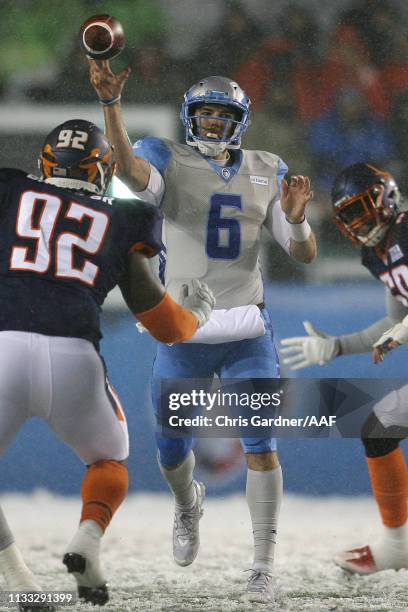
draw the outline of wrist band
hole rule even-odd
[[[99,103],[104,106],[109,106],[114,104],[119,101],[120,101],[121,97],[121,94],[119,94],[119,95],[109,99],[98,99]]]
[[[285,215],[286,220],[289,224],[294,225],[298,225],[302,224],[305,220],[306,218],[304,214],[303,217],[301,221],[292,221]]]
[[[343,354],[340,339],[338,338],[334,338],[335,344],[335,348],[336,352],[334,356],[335,357],[341,356]]]
[[[287,219],[289,230],[289,235],[294,241],[299,242],[303,242],[307,240],[311,234],[311,228],[308,222],[305,217],[301,222],[292,222]]]

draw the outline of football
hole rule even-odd
[[[121,23],[111,15],[105,14],[92,16],[81,25],[80,32],[80,44],[89,58],[102,60],[111,59],[119,54],[123,49],[125,45],[125,38],[123,29]]]

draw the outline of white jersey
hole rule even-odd
[[[166,247],[165,284],[172,296],[177,299],[182,284],[193,278],[198,278],[209,285],[216,297],[217,308],[230,308],[251,304],[260,304],[263,300],[263,285],[260,264],[260,243],[262,226],[266,226],[285,250],[289,250],[290,240],[286,221],[279,202],[280,182],[288,168],[279,157],[268,152],[239,150],[231,151],[232,165],[222,165],[200,154],[195,148],[163,139],[149,137],[137,142],[134,147],[135,155],[147,159],[159,172],[164,182],[164,187],[154,170],[147,190],[141,194],[144,198],[150,193],[152,200],[160,206],[164,217],[163,232],[163,241]]]

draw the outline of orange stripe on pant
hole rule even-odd
[[[112,460],[106,460],[94,463],[88,468],[82,484],[81,494],[83,503],[81,517],[81,522],[85,520],[93,520],[105,531],[111,520],[114,514],[124,499],[128,489],[128,470],[123,464]]]
[[[401,527],[407,520],[408,513],[407,509],[408,497],[408,470],[403,453],[399,447],[386,455],[378,457],[367,457],[368,468],[373,492],[379,508],[383,523],[388,527]]]
[[[126,420],[120,400],[118,395],[115,389],[112,385],[108,379],[106,381],[107,390],[111,397],[114,404],[114,407],[115,413],[119,421],[125,422]]]

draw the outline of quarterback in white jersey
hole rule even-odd
[[[208,323],[187,343],[159,347],[153,370],[153,400],[157,413],[160,402],[160,381],[164,379],[205,379],[210,384],[215,374],[220,378],[273,378],[280,375],[270,319],[265,307],[259,258],[261,230],[265,225],[286,251],[297,260],[308,263],[314,259],[316,251],[315,239],[305,217],[305,208],[313,195],[308,177],[297,176],[286,182],[287,167],[279,157],[267,152],[241,150],[241,137],[249,124],[249,98],[236,82],[218,75],[201,80],[186,92],[180,115],[186,130],[186,144],[177,144],[164,139],[146,138],[130,147],[121,115],[120,96],[129,71],[114,75],[106,62],[91,62],[91,81],[103,106],[107,131],[114,144],[119,177],[131,188],[146,200],[161,207],[164,218],[165,265],[161,268],[162,279],[171,294],[177,297],[181,286],[193,277],[206,281],[216,296],[216,308]],[[273,438],[241,438],[247,462],[247,497],[254,533],[254,559],[245,595],[247,600],[269,602],[273,597],[271,574],[277,530],[277,520],[282,494],[282,475]],[[175,498],[175,518],[173,536],[174,561],[183,566],[191,564],[198,553],[199,539],[198,525],[202,512],[204,485],[193,479],[194,457],[191,437],[171,437],[158,430],[159,467]]]
[[[287,171],[287,167],[278,156],[265,152],[239,150],[234,153],[235,161],[228,166],[198,154],[195,148],[162,139],[150,137],[137,142],[133,149],[135,154],[149,160],[158,173],[157,183],[152,179],[147,194],[151,202],[159,205],[164,216],[163,240],[167,251],[165,276],[166,286],[172,295],[177,298],[182,284],[189,278],[203,278],[211,286],[217,301],[217,309],[228,309],[239,306],[262,303],[263,299],[263,285],[259,261],[261,229],[264,224],[288,253],[290,240],[289,228],[279,203],[280,180]]]

